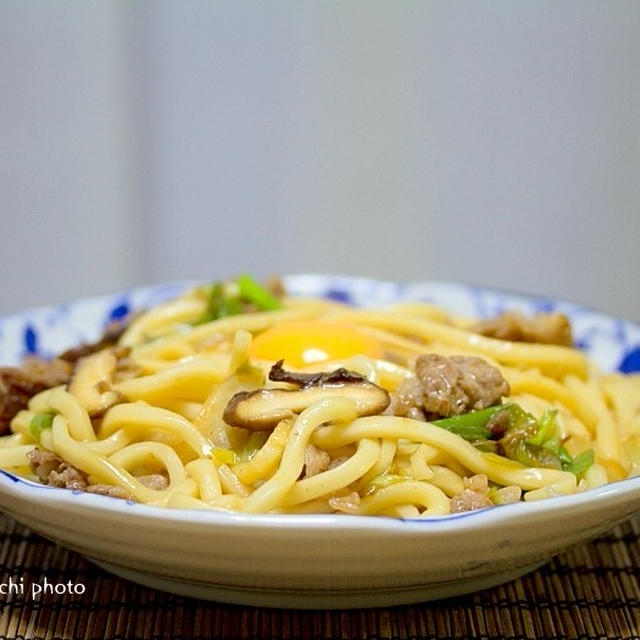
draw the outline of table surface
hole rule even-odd
[[[192,640],[208,638],[399,639],[442,639],[447,638],[521,640],[532,638],[562,639],[640,638],[640,518],[634,519],[589,544],[577,546],[520,580],[467,596],[438,602],[387,608],[331,611],[275,610],[236,606],[193,600],[159,592],[116,578],[87,562],[81,556],[48,542],[12,520],[0,515],[0,591],[14,591],[0,597],[0,640],[76,639],[91,640],[159,639]],[[65,588],[65,593],[33,594],[39,588]],[[25,593],[15,593],[23,583]],[[71,589],[85,593],[67,593]]]

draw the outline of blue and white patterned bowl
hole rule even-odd
[[[38,533],[80,553],[109,571],[149,586],[181,594],[241,604],[318,608],[392,605],[453,596],[505,582],[528,571],[575,543],[593,538],[634,514],[640,507],[640,478],[621,481],[581,494],[420,521],[403,521],[381,517],[256,515],[164,510],[101,496],[37,485],[3,472],[0,476],[0,508]],[[494,291],[472,286],[440,282],[400,284],[337,276],[299,275],[285,278],[286,288],[293,294],[329,297],[364,306],[378,306],[400,300],[432,301],[458,314],[488,316],[510,307],[525,311],[558,310],[570,316],[577,341],[605,370],[640,371],[640,327],[573,304]],[[51,355],[79,342],[96,339],[109,320],[173,297],[185,288],[186,283],[174,283],[82,300],[60,307],[29,310],[0,320],[0,363],[15,364],[27,353]]]

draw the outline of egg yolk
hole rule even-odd
[[[291,366],[302,367],[307,364],[321,361],[346,358],[360,354],[376,357],[382,357],[382,344],[350,325],[343,323],[335,323],[319,321],[292,321],[275,325],[254,338],[251,347],[251,355],[256,358],[275,361],[283,359]]]

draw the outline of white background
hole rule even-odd
[[[225,277],[246,269],[261,276],[274,272],[339,272],[398,280],[435,279],[461,280],[569,298],[640,320],[640,1],[347,2],[0,2],[0,268],[3,272],[0,312],[166,279]]]

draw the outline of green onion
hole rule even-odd
[[[558,455],[554,452],[543,446],[530,444],[523,439],[518,441],[513,458],[522,464],[529,467],[537,467],[557,469],[562,469],[562,463]]]
[[[473,446],[480,451],[487,453],[499,454],[499,445],[497,441],[488,439],[486,440],[472,440],[470,441]]]
[[[572,464],[573,460],[572,456],[570,454],[564,446],[560,445],[557,450],[557,454],[562,463],[564,469],[566,470],[568,466]]]
[[[527,466],[559,469],[563,467],[559,452],[561,445],[557,432],[555,421],[556,411],[547,411],[539,421],[530,413],[524,411],[520,406],[513,404],[509,410],[510,426],[500,440],[500,444],[506,457],[519,462]]]
[[[270,432],[264,431],[253,431],[247,440],[239,456],[240,461],[246,461],[251,460],[256,453],[263,447],[267,440]]]
[[[227,298],[221,302],[217,309],[217,312],[214,319],[230,316],[241,314],[243,311],[243,307],[242,303],[239,299],[235,298]]]
[[[556,426],[555,421],[558,411],[556,410],[549,410],[544,412],[539,421],[539,425],[537,433],[534,436],[527,439],[528,443],[536,445],[542,445],[556,436]]]
[[[580,479],[593,463],[594,455],[592,450],[588,450],[573,458],[562,443],[556,420],[558,410],[546,410],[539,420],[516,404],[511,403],[493,406],[479,411],[475,411],[434,421],[431,423],[458,435],[471,443],[483,452],[497,453],[499,447],[506,457],[529,467],[539,467],[570,471]],[[491,417],[502,411],[508,411],[509,426],[503,436],[497,443],[493,438],[491,430],[486,427]]]
[[[443,428],[469,441],[482,440],[486,440],[490,438],[491,432],[486,426],[490,418],[501,411],[508,409],[512,406],[508,404],[501,404],[477,411],[473,411],[465,414],[451,416],[440,420],[433,421],[432,424]]]
[[[281,303],[275,296],[264,287],[257,282],[250,276],[246,274],[242,274],[237,279],[237,283],[241,297],[251,303],[255,304],[259,309],[264,311],[273,310],[281,308]]]
[[[562,442],[556,420],[557,410],[547,410],[538,421],[532,414],[526,412],[516,405],[512,405],[510,412],[511,425],[500,442],[503,450],[508,458],[513,459],[527,466],[560,469],[573,472],[580,479],[586,470],[593,462],[593,451],[589,450],[584,452],[573,458]]]
[[[390,473],[385,473],[376,477],[367,484],[363,491],[363,495],[369,495],[382,488],[407,480],[407,478],[401,475]]]
[[[241,314],[246,310],[246,305],[252,305],[262,312],[282,308],[279,300],[265,288],[248,275],[243,273],[237,280],[226,283],[217,282],[203,289],[206,299],[206,307],[204,313],[194,322],[195,326],[225,317]]]
[[[582,478],[587,470],[594,462],[594,452],[592,449],[588,449],[575,456],[571,462],[565,469],[575,474],[578,479]]]
[[[226,299],[223,284],[218,282],[213,284],[209,287],[204,289],[206,297],[206,307],[204,313],[193,323],[197,325],[212,321],[220,317],[220,310]]]
[[[39,442],[42,430],[51,428],[54,417],[54,415],[49,413],[36,413],[33,417],[30,423],[29,428],[31,435]]]
[[[433,422],[438,426],[459,436],[468,441],[483,440],[487,440],[491,434],[489,430],[479,425],[450,425],[438,424]]]

